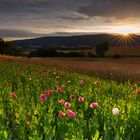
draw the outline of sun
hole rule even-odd
[[[129,38],[130,34],[131,33],[121,33],[121,36],[124,38]]]
[[[133,34],[137,31],[133,28],[128,26],[121,26],[123,27],[119,27],[115,28],[115,33],[121,34],[122,35],[126,37],[127,37],[131,34]]]
[[[122,30],[121,32],[120,30],[120,34],[122,34],[123,36],[127,36],[131,33],[130,32],[126,30]]]
[[[136,37],[135,33],[136,35],[137,33],[137,32],[136,28],[135,28],[131,26],[122,26],[120,27],[114,27],[114,29],[116,36],[115,34],[116,38],[116,45],[119,44],[121,46],[125,47],[129,46],[136,45],[135,39]]]

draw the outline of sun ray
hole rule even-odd
[[[135,39],[136,41],[136,35],[130,34],[125,35],[123,34],[116,34],[112,41],[117,43],[114,45],[117,47],[124,47],[122,48],[132,46],[130,47],[135,46],[137,45]]]

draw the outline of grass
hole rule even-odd
[[[17,62],[0,62],[0,128],[1,126],[0,135],[0,139],[7,139],[36,140],[40,139],[44,140],[80,140],[85,139],[90,140],[94,139],[95,140],[125,140],[139,140],[140,136],[139,132],[140,128],[140,87],[138,83],[129,84],[131,82],[120,83],[110,80],[104,80],[96,77],[91,77],[85,74],[79,73],[72,70],[67,70],[56,65],[41,65]]]

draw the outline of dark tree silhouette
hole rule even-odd
[[[109,43],[107,41],[103,41],[105,42],[98,43],[95,48],[96,51],[96,55],[99,57],[104,57],[106,52],[109,50]]]
[[[17,48],[14,46],[13,46],[8,42],[4,41],[4,39],[0,38],[0,54],[3,54],[17,56],[22,55],[22,54],[21,50]]]
[[[31,52],[28,57],[83,57],[86,55],[84,53],[80,52],[70,52],[66,53],[62,52],[56,52],[58,51],[54,48],[39,48],[36,50]]]
[[[35,51],[32,51],[29,55],[29,57],[53,57],[57,56],[57,51],[53,48],[39,48]]]

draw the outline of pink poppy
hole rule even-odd
[[[79,96],[78,101],[80,102],[84,102],[84,98],[81,96]]]
[[[99,85],[100,84],[98,80],[96,80],[95,83],[95,85]]]
[[[65,101],[62,99],[58,101],[60,102],[59,103],[62,105],[64,105]]]
[[[54,90],[46,90],[45,93],[47,95],[52,95],[53,91]]]
[[[9,95],[13,98],[16,98],[17,97],[16,93],[12,93]]]
[[[62,111],[60,111],[59,114],[60,117],[64,117],[65,115],[66,114]]]
[[[90,107],[93,108],[98,108],[98,103],[93,102],[93,103],[90,104]]]
[[[74,99],[75,97],[75,95],[70,95],[70,99]]]
[[[61,93],[62,91],[62,89],[61,88],[57,88],[57,93]]]
[[[70,108],[71,106],[72,105],[68,102],[65,102],[64,106],[67,108]]]
[[[76,116],[76,113],[75,113],[71,110],[68,109],[66,113],[68,117],[73,118],[77,117]]]
[[[26,126],[30,126],[31,124],[28,120],[26,123]]]
[[[46,100],[46,95],[45,94],[41,94],[40,96],[40,100],[43,102],[47,101]]]

